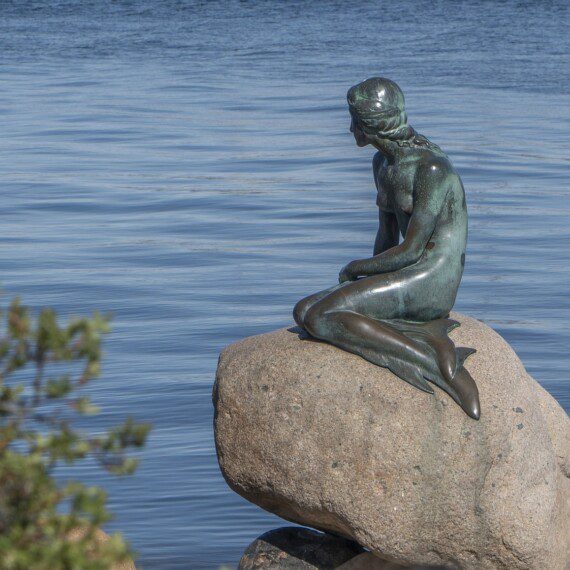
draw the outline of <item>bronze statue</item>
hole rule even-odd
[[[456,348],[447,333],[460,324],[447,317],[454,304],[464,267],[467,235],[467,212],[464,190],[460,177],[443,151],[408,125],[403,93],[395,83],[385,78],[373,77],[351,88],[347,96],[352,121],[350,128],[359,147],[371,145],[378,150],[373,159],[373,173],[378,193],[379,227],[374,246],[373,257],[351,261],[341,270],[338,285],[304,298],[295,305],[294,318],[311,336],[361,356],[374,364],[388,368],[399,377],[423,391],[434,393],[426,379],[443,389],[475,420],[481,416],[477,386],[463,365],[465,359],[475,351],[468,348]]]

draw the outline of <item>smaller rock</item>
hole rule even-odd
[[[365,552],[357,543],[331,534],[318,532],[307,528],[299,527],[283,527],[265,533],[250,544],[244,553],[239,563],[238,570],[286,569],[302,570],[307,569],[333,569],[341,567],[347,562],[358,555]]]

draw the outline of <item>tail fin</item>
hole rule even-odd
[[[424,378],[419,367],[413,364],[396,359],[390,359],[387,364],[387,367],[397,376],[420,390],[433,394],[434,390],[432,389]]]
[[[458,371],[463,365],[466,359],[473,354],[476,353],[476,349],[467,347],[456,347],[457,361],[457,367]]]
[[[426,322],[416,322],[401,320],[380,320],[419,344],[427,353],[432,355],[436,368],[429,366],[429,370],[424,366],[419,366],[402,360],[396,357],[384,355],[383,364],[399,377],[420,390],[430,393],[435,393],[425,379],[444,390],[472,419],[480,419],[480,407],[478,389],[473,379],[463,365],[466,359],[477,351],[473,348],[461,347],[456,348],[448,333],[461,325],[458,321],[447,318]]]
[[[453,341],[449,338],[448,333],[461,324],[453,319],[442,318],[433,321],[425,322],[395,321],[389,321],[389,324],[401,332],[406,336],[420,343],[428,352],[433,353],[444,380],[447,382],[451,382],[459,367],[458,360]]]
[[[459,396],[459,404],[466,414],[475,420],[479,420],[481,411],[480,408],[479,394],[477,386],[475,382],[467,370],[462,366],[458,371],[454,380],[454,386]]]
[[[443,318],[441,319],[437,319],[433,321],[430,321],[422,325],[422,329],[423,328],[428,331],[435,336],[447,336],[449,332],[460,326],[459,322],[455,320],[447,318]]]
[[[444,391],[457,403],[461,405],[460,397],[452,384],[447,382],[440,373],[438,374],[433,374],[427,377],[429,381],[436,385]]]
[[[382,321],[387,323],[401,332],[412,337],[415,336],[422,338],[428,335],[438,338],[441,337],[447,337],[448,333],[460,326],[459,322],[455,320],[447,318],[441,318],[432,321],[422,322],[409,321],[398,319],[388,320],[386,319]]]

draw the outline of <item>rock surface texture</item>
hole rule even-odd
[[[300,338],[298,329],[285,329],[243,340],[226,348],[221,354],[214,391],[216,442],[220,467],[231,488],[250,501],[290,521],[348,537],[388,561],[405,565],[442,565],[449,568],[567,570],[570,566],[570,419],[551,396],[528,375],[514,351],[496,332],[477,320],[454,313],[462,326],[450,334],[458,346],[474,346],[478,351],[465,364],[480,389],[481,421],[472,420],[440,389],[433,395],[418,391],[389,372],[330,345]]]

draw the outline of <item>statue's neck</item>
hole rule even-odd
[[[376,138],[372,144],[378,151],[389,159],[395,159],[402,154],[402,147],[395,140],[384,138]],[[408,126],[408,131],[406,136],[400,142],[413,139],[416,134],[415,130],[410,126]]]

